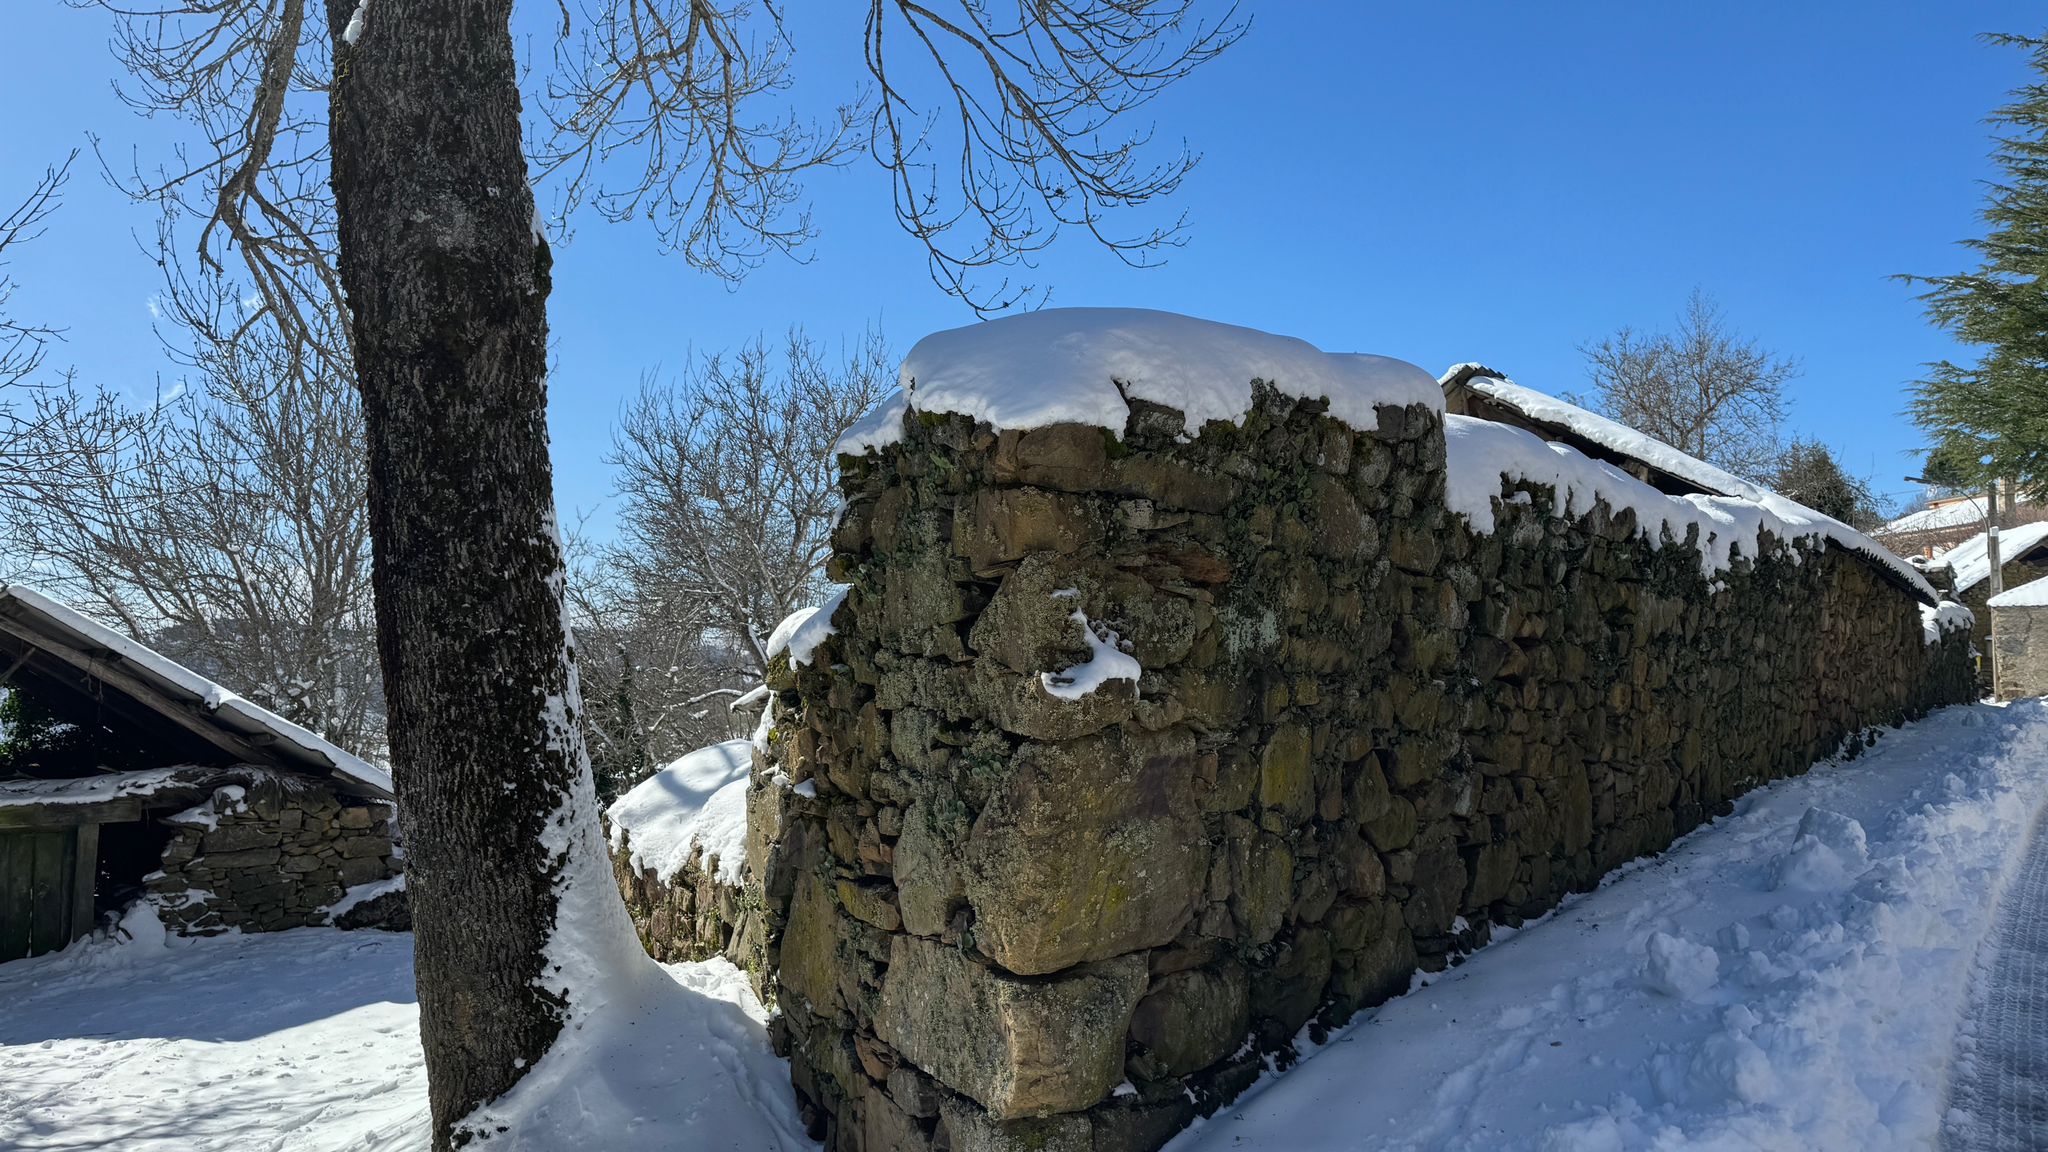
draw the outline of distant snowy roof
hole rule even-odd
[[[1991,608],[2048,607],[2048,577],[2044,577],[2003,592],[1989,600],[1987,606]]]
[[[1959,595],[1989,578],[1988,532],[1979,534],[1934,557],[1931,564],[1948,564],[1955,573],[1955,593]],[[2048,520],[2000,529],[2000,564],[2009,564],[2048,540]]]
[[[1537,422],[1570,432],[1614,453],[1641,462],[1707,492],[1760,501],[1767,490],[1694,457],[1648,435],[1599,414],[1516,383],[1481,366],[1469,363],[1453,366],[1441,380],[1446,384],[1459,379],[1475,392]]]
[[[840,454],[858,455],[896,442],[908,412],[959,413],[1006,430],[1073,422],[1123,432],[1130,412],[1127,397],[1170,406],[1185,413],[1191,433],[1210,421],[1240,422],[1251,409],[1251,380],[1260,379],[1292,397],[1328,400],[1331,414],[1360,430],[1377,427],[1376,407],[1418,404],[1440,411],[1442,393],[1428,373],[1407,362],[1376,355],[1324,352],[1299,339],[1168,313],[1139,309],[1069,308],[1042,310],[932,334],[915,345],[901,366],[901,388],[849,430],[835,447]]]
[[[1890,521],[1874,531],[1879,537],[1967,526],[1981,523],[1986,519],[1985,501],[1980,497],[1971,497],[1910,513]]]
[[[247,700],[140,643],[91,620],[23,584],[0,585],[0,651],[10,663],[22,661],[17,674],[72,688],[90,684],[91,692],[127,701],[131,710],[154,715],[220,752],[254,764],[288,767],[341,778],[381,799],[392,798],[390,774],[299,726]]]
[[[654,869],[662,882],[670,881],[700,848],[704,863],[717,856],[719,880],[730,885],[740,880],[746,833],[746,797],[754,745],[748,740],[732,740],[693,751],[668,764],[617,799],[605,813],[611,825],[612,850],[629,845],[634,869]]]
[[[1505,474],[1556,487],[1560,496],[1583,511],[1597,494],[1615,508],[1633,508],[1646,534],[1663,524],[1682,539],[1688,526],[1698,525],[1704,562],[1709,573],[1727,567],[1732,545],[1742,544],[1745,555],[1756,557],[1761,531],[1785,540],[1825,539],[1871,560],[1927,604],[1937,603],[1936,594],[1918,570],[1865,535],[1832,518],[1585,409],[1500,378],[1475,365],[1460,365],[1444,375],[1445,384],[1455,381],[1541,425],[1560,428],[1626,459],[1641,461],[1704,491],[1672,496],[1566,444],[1549,443],[1524,429],[1463,416],[1446,416],[1449,485],[1452,509],[1466,513],[1476,527],[1491,528],[1491,501],[1500,495],[1499,477]]]

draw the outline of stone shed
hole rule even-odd
[[[402,866],[395,835],[389,774],[192,671],[22,585],[0,586],[0,719],[0,962],[59,949],[147,897],[171,931],[199,935],[235,928],[256,931],[335,923],[351,926],[404,923]]]
[[[1995,660],[1995,695],[2004,700],[2048,694],[2048,576],[1991,597],[1988,603]]]

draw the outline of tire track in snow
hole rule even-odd
[[[1960,1030],[1942,1145],[1949,1152],[2030,1152],[2048,1147],[2048,809],[2044,809],[2032,828],[2023,861],[2000,905],[1997,923],[1981,948],[1970,1011]]]

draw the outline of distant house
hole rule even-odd
[[[403,922],[402,863],[394,838],[392,783],[386,772],[26,586],[0,585],[0,714],[7,726],[0,738],[0,962],[60,948],[148,896],[170,930],[191,935],[339,923],[344,926]]]
[[[1993,623],[1996,664],[1995,694],[2002,699],[2048,695],[2048,577],[2041,577],[1990,598],[1988,604]]]
[[[1899,555],[1931,558],[1983,532],[1987,516],[1987,498],[1982,494],[1947,497],[1931,501],[1928,507],[1899,517],[1872,531],[1871,535]],[[2048,507],[2026,502],[2008,489],[2001,493],[2001,522],[2014,525],[2048,520]]]
[[[1988,534],[1980,531],[1948,550],[1937,554],[1926,565],[1931,572],[1945,567],[1952,575],[1954,597],[1976,613],[1973,637],[1981,654],[1987,652],[1993,622],[1986,606],[1991,594]],[[2011,590],[2048,575],[2048,521],[2038,521],[2000,529],[2001,584]]]

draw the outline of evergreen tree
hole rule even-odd
[[[1996,34],[1987,40],[2025,51],[2036,76],[1990,118],[2000,128],[1993,156],[2003,176],[1990,186],[1983,218],[1988,228],[1985,238],[1964,242],[1982,257],[1977,271],[1954,276],[1912,278],[1931,287],[1923,296],[1931,319],[1962,342],[1983,349],[1974,363],[1937,362],[1917,385],[1912,413],[1942,443],[1981,443],[1987,457],[1984,474],[2017,477],[2023,488],[2048,495],[2048,278],[2048,107],[2048,38]]]
[[[1783,495],[1859,530],[1866,531],[1882,522],[1883,517],[1869,484],[1843,468],[1827,446],[1818,440],[1795,438],[1787,447],[1776,464],[1771,486]]]

